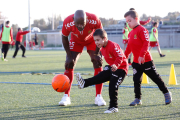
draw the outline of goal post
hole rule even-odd
[[[59,32],[36,32],[38,40],[37,39],[38,43],[38,48],[41,49],[45,49],[43,50],[50,49],[48,50],[53,49],[64,49],[62,42],[62,35],[61,31]],[[28,34],[26,34],[26,49],[36,49],[36,50],[38,49],[34,46],[33,45],[35,34],[35,32],[31,32],[31,39],[32,40],[28,41]],[[42,41],[44,42],[44,46],[42,46]]]

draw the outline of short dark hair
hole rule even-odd
[[[9,24],[10,22],[11,21],[6,21],[6,24]]]
[[[136,19],[134,18],[138,17],[138,13],[136,11],[132,10],[131,10],[127,12],[126,12],[124,16],[125,17],[129,16],[129,14],[132,18]]]
[[[107,34],[105,30],[103,29],[96,29],[94,33],[93,32],[93,36],[100,36],[102,39],[107,38]]]
[[[136,10],[134,8],[130,8],[129,10]]]
[[[157,25],[157,22],[155,22],[154,21],[153,26]]]
[[[18,28],[18,31],[22,29],[20,28]]]

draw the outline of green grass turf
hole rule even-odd
[[[108,87],[104,87],[102,93],[104,99],[108,105],[99,107],[94,105],[95,91],[94,86],[84,89],[80,89],[76,86],[72,86],[71,91],[71,100],[72,104],[66,107],[58,106],[58,103],[63,95],[63,93],[58,93],[52,89],[51,85],[43,85],[21,84],[10,84],[0,83],[0,119],[73,119],[82,120],[87,119],[92,120],[108,119],[106,120],[123,119],[180,119],[180,102],[179,89],[170,89],[173,95],[173,100],[172,104],[168,105],[164,105],[164,97],[162,93],[156,88],[142,88],[142,93],[143,95],[142,100],[143,106],[131,107],[127,105],[134,100],[134,95],[133,88],[120,87],[118,92],[119,94],[118,99],[119,112],[114,114],[106,114],[102,113],[108,108],[109,97],[108,92]],[[14,51],[9,51],[7,59],[10,61],[4,62],[0,61],[0,72],[45,72],[49,73],[53,72],[64,73],[64,63],[66,55],[64,51],[59,50],[57,51],[26,51],[27,58],[21,58],[21,52],[20,50],[16,59],[12,59],[12,55]],[[167,56],[164,58],[160,58],[158,54],[154,48],[152,54],[158,72],[162,75],[169,75],[170,71],[171,64],[174,64],[176,73],[178,75],[180,75],[180,50],[176,49],[163,49],[162,52]],[[4,74],[0,73],[0,82],[17,82],[40,83],[50,83],[54,75],[50,74],[41,75],[21,74]],[[77,64],[75,71],[76,74],[78,72],[83,73],[89,73],[93,74],[93,69],[88,54],[84,51]],[[121,86],[133,86],[132,76],[126,77]],[[165,83],[168,84],[169,76],[162,76]],[[143,84],[143,86],[157,86],[150,80],[150,84]],[[169,87],[175,87],[179,88],[180,85],[166,85]],[[83,75],[84,79],[93,76],[91,75]],[[132,69],[130,66],[128,74],[132,74]],[[177,81],[179,84],[180,77],[177,76]],[[77,84],[75,79],[72,84]],[[103,65],[107,64],[105,61]],[[106,82],[105,85],[109,85]]]

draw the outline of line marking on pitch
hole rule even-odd
[[[50,83],[35,83],[21,82],[0,82],[0,83],[5,84],[26,84],[39,85],[53,85]],[[156,86],[140,86],[143,88],[159,88]],[[118,87],[132,88],[134,88],[134,86],[127,86],[123,85],[125,86],[121,85]],[[169,89],[180,89],[180,87],[166,87]],[[72,84],[72,86],[78,86],[78,84]],[[109,85],[102,85],[105,87],[109,87]],[[93,84],[93,86],[94,86],[94,85]]]

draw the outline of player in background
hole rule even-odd
[[[123,39],[124,49],[123,50],[125,51],[128,41],[128,37],[129,31],[127,26],[125,22],[123,30]]]
[[[20,47],[23,52],[22,53],[22,57],[25,58],[27,57],[23,54],[25,54],[26,49],[23,45],[22,43],[23,35],[24,35],[30,32],[31,31],[23,31],[22,28],[18,28],[18,31],[16,37],[16,48],[14,53],[13,58],[15,58],[19,50]]]
[[[151,29],[150,40],[150,45],[149,52],[153,47],[157,47],[158,52],[160,56],[161,57],[165,57],[165,55],[161,53],[161,51],[158,38],[158,28],[157,30],[158,26],[158,23],[156,22],[153,23],[153,28]]]
[[[38,42],[37,32],[36,34],[35,32],[35,37],[33,38],[34,40],[33,46],[37,49],[39,47]]]
[[[93,77],[87,79],[83,79],[79,73],[77,73],[76,77],[78,84],[78,86],[80,89],[85,88],[92,85],[103,83],[109,81],[109,96],[110,100],[109,107],[104,113],[111,113],[118,112],[118,90],[119,86],[123,81],[128,71],[128,65],[127,60],[122,50],[118,44],[109,40],[108,41],[107,34],[104,29],[98,29],[94,32],[93,36],[97,47],[101,49],[102,50],[100,50],[106,61],[109,65],[107,65],[103,68],[105,69],[97,75]]]
[[[144,25],[148,24],[151,20],[151,17],[149,17],[147,21],[143,21],[141,20],[139,21],[140,25]],[[130,66],[132,63],[131,64],[131,59],[132,53],[131,53],[128,58],[128,62]],[[130,28],[127,22],[126,23],[126,24],[128,28],[128,29],[130,33],[132,29]],[[136,10],[134,8],[130,8],[129,10]]]
[[[15,43],[14,39],[11,44],[11,49],[13,49],[15,44]]]
[[[26,40],[24,40],[24,47],[26,47]]]
[[[132,106],[140,105],[142,104],[141,97],[141,88],[142,76],[143,72],[150,78],[151,78],[154,83],[156,83],[159,88],[164,95],[165,99],[165,104],[170,104],[172,100],[171,94],[168,90],[160,75],[157,73],[156,68],[153,62],[153,60],[150,53],[148,49],[149,45],[149,35],[148,30],[139,24],[139,20],[137,12],[133,10],[134,11],[131,10],[126,13],[125,14],[124,16],[126,20],[129,25],[133,30],[131,32],[128,37],[128,44],[125,53],[126,58],[132,51],[134,57],[132,65],[133,69],[133,78],[134,84],[135,100],[129,105]]]
[[[2,40],[2,47],[1,51],[2,49],[1,57],[2,61],[8,61],[6,58],[11,42],[12,44],[13,38],[13,31],[11,27],[10,26],[10,21],[6,21],[6,26],[3,26],[0,37],[0,40]]]
[[[64,74],[68,76],[70,80],[70,84],[72,84],[74,75],[74,69],[77,62],[83,50],[84,46],[86,46],[87,50],[88,53],[91,59],[92,64],[93,62],[94,71],[94,75],[96,75],[100,72],[102,71],[102,59],[100,55],[98,54],[99,52],[99,48],[97,48],[95,42],[93,38],[93,34],[96,29],[102,28],[102,25],[100,20],[96,15],[89,13],[86,12],[86,13],[82,10],[77,10],[75,13],[69,16],[65,19],[63,23],[62,34],[62,39],[63,45],[65,49],[67,55],[66,58],[65,66],[65,70]],[[103,99],[101,95],[103,84],[98,84],[94,87],[96,87],[96,91],[95,104],[99,106],[104,105],[106,105],[106,103]],[[59,105],[63,105],[63,106],[71,104],[70,98],[70,94],[71,86],[65,93],[63,98],[62,99],[59,103]],[[71,32],[71,37],[70,41],[68,41],[68,37]]]
[[[44,48],[44,40],[42,40],[41,43],[41,48]]]

